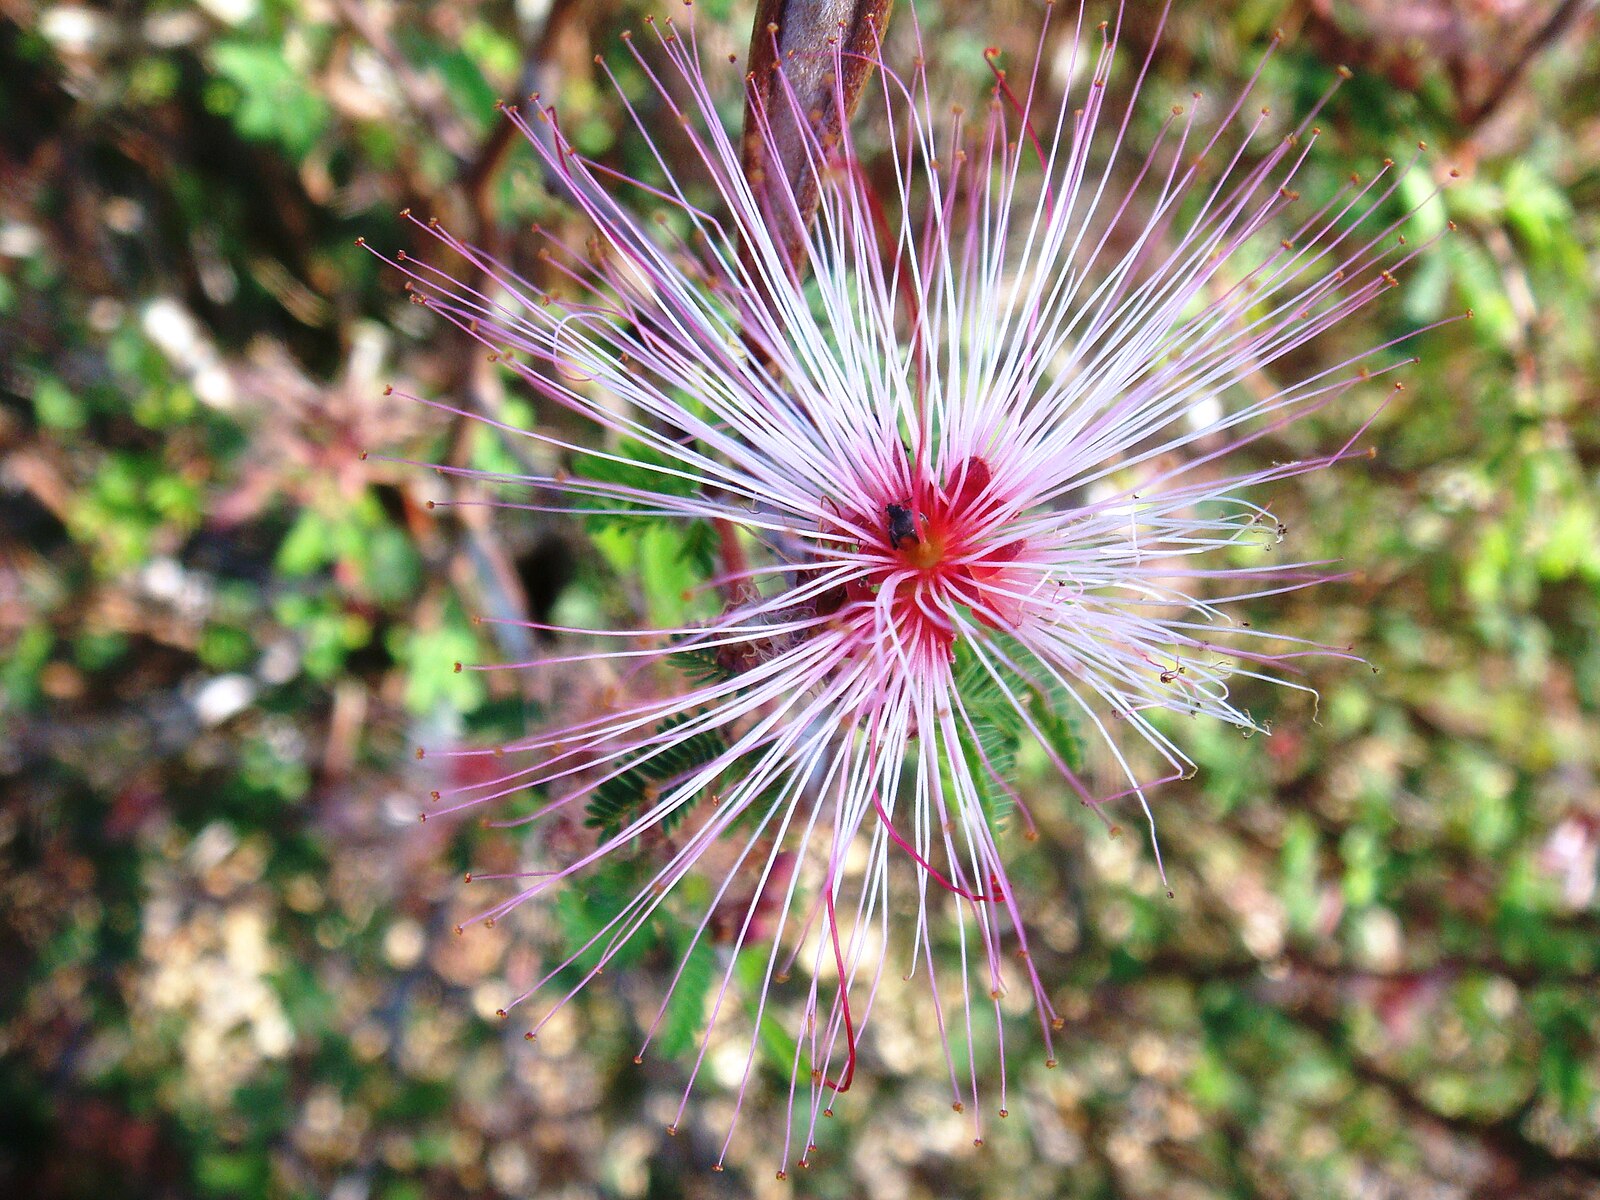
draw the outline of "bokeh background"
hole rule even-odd
[[[451,662],[526,657],[528,645],[490,640],[471,614],[620,615],[676,591],[671,565],[601,556],[577,526],[519,513],[426,509],[447,484],[426,471],[359,460],[362,447],[438,461],[509,463],[493,435],[383,395],[390,381],[522,423],[549,420],[353,243],[415,245],[396,213],[409,205],[516,259],[535,220],[584,236],[491,108],[495,98],[543,90],[584,152],[637,168],[642,151],[592,61],[654,5],[636,0],[226,0],[69,4],[0,0],[0,1189],[8,1197],[645,1198],[804,1194],[829,1197],[1600,1197],[1600,360],[1600,28],[1593,3],[1535,0],[1266,0],[1178,4],[1132,137],[1147,143],[1171,96],[1230,94],[1257,66],[1275,27],[1288,37],[1264,71],[1263,96],[1301,112],[1346,62],[1356,75],[1331,104],[1308,190],[1430,143],[1411,201],[1454,163],[1462,180],[1416,218],[1422,237],[1457,223],[1399,289],[1318,351],[1331,357],[1469,306],[1476,316],[1423,338],[1404,393],[1374,425],[1375,460],[1274,488],[1292,553],[1343,560],[1349,580],[1255,605],[1258,622],[1355,647],[1374,665],[1313,664],[1320,702],[1261,687],[1245,697],[1277,729],[1268,739],[1186,721],[1179,733],[1202,771],[1156,793],[1172,901],[1139,837],[1110,838],[1024,763],[1044,840],[1009,839],[1065,1027],[1051,1071],[1021,1009],[1010,1032],[1010,1113],[980,1151],[948,1104],[916,992],[876,1010],[856,1085],[825,1129],[815,1167],[784,1185],[772,1178],[783,1103],[773,1073],[746,1108],[727,1172],[710,1173],[731,1108],[715,1064],[676,1138],[665,1136],[686,1075],[682,1055],[632,1062],[640,1024],[674,965],[669,946],[637,954],[529,1045],[494,1010],[588,919],[581,896],[458,939],[467,866],[515,861],[507,836],[414,818],[436,776],[415,745],[494,739],[528,728],[582,680],[453,674]],[[984,45],[1031,53],[1036,6],[920,3],[929,55],[953,92],[982,97]],[[702,0],[707,53],[746,47],[750,5]],[[1374,392],[1294,432],[1299,448],[1342,440],[1372,410]],[[1136,4],[1127,43],[1143,52],[1152,15]],[[692,1010],[668,1030],[680,1050],[695,1038]]]

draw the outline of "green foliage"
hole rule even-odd
[[[631,762],[625,770],[596,787],[588,803],[586,825],[600,830],[603,838],[615,837],[627,823],[652,811],[662,796],[726,752],[728,745],[722,730],[713,728],[693,733]],[[655,826],[664,834],[670,834],[704,793],[703,788],[678,802]],[[665,719],[655,729],[651,744],[663,744],[679,729],[700,717],[699,713],[679,713]]]
[[[719,655],[723,647],[708,647],[688,645],[673,651],[668,658],[669,663],[682,673],[688,683],[694,686],[730,682],[737,678],[736,673],[729,670]]]
[[[410,711],[420,714],[443,708],[458,712],[470,712],[485,701],[487,689],[482,673],[464,670],[460,665],[476,662],[480,652],[477,632],[460,608],[453,604],[446,609],[438,626],[424,631],[393,627],[388,634],[387,645],[390,652],[406,671],[405,704]]]
[[[678,1059],[693,1049],[705,1023],[705,1001],[722,977],[715,949],[707,938],[703,937],[690,949],[676,945],[674,958],[682,963],[682,968],[653,1043],[654,1052],[666,1060]]]
[[[1013,803],[1000,781],[1012,778],[1024,730],[1022,721],[1013,704],[967,644],[958,643],[952,690],[965,711],[970,727],[957,716],[957,736],[964,772],[972,779],[985,817],[993,829],[1002,828]],[[941,763],[947,790],[953,787],[950,774],[955,764]]]
[[[414,594],[421,583],[422,562],[414,544],[402,531],[387,520],[375,497],[367,493],[352,507],[341,507],[338,511],[304,508],[278,549],[276,568],[289,579],[309,576],[331,567],[340,566],[355,576],[359,592],[379,605],[398,605]]]
[[[952,676],[952,687],[968,720],[956,719],[957,738],[966,772],[973,781],[982,810],[993,828],[1003,828],[1014,803],[1002,782],[1014,780],[1024,743],[1042,743],[1056,759],[1074,773],[1083,769],[1083,745],[1070,709],[1071,700],[1054,680],[1027,680],[995,659],[986,664],[968,644],[958,642]],[[1012,661],[1026,661],[1014,644],[1004,638],[1001,642]],[[945,764],[948,788],[951,764]]]
[[[28,625],[9,649],[5,660],[0,663],[0,685],[10,706],[19,709],[31,707],[39,698],[39,672],[49,659],[54,645],[54,638],[48,625],[40,622]]]
[[[596,546],[614,571],[638,578],[651,620],[661,626],[677,626],[711,614],[714,597],[700,586],[716,571],[717,537],[709,523],[700,519],[686,524],[651,517],[642,505],[629,501],[596,496],[580,502],[599,511],[584,519]],[[575,456],[573,474],[597,482],[684,496],[693,495],[694,483],[673,473],[665,456],[641,444],[629,442],[621,446],[614,457],[592,454]]]
[[[47,427],[60,430],[74,430],[82,427],[86,419],[85,408],[80,399],[71,393],[59,380],[47,377],[38,381],[34,390],[33,401],[35,413],[41,424]]]
[[[330,119],[327,101],[311,85],[304,70],[294,66],[282,48],[236,39],[217,43],[211,51],[219,82],[208,91],[208,102],[214,111],[230,116],[242,134],[249,138],[275,142],[296,160],[306,155],[324,134]]]

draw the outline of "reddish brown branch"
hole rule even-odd
[[[832,147],[858,104],[872,72],[872,62],[890,14],[893,0],[761,0],[755,19],[749,55],[742,153],[744,172],[760,196],[764,196],[774,221],[784,223],[781,240],[791,264],[803,270],[803,242],[819,201],[816,150]],[[799,213],[792,212],[779,180],[784,181]],[[841,56],[842,78],[835,76],[836,53]]]
[[[1509,58],[1507,67],[1483,97],[1466,108],[1459,118],[1464,128],[1473,129],[1489,118],[1514,90],[1536,58],[1563,35],[1587,5],[1590,0],[1564,0],[1526,43]]]

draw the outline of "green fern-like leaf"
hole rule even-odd
[[[631,764],[628,769],[603,783],[595,789],[586,808],[586,826],[603,830],[604,836],[614,837],[635,814],[647,811],[656,804],[662,784],[690,774],[714,760],[728,748],[721,730],[711,729],[695,733]],[[676,730],[700,714],[682,713],[667,718],[656,727],[656,738],[665,740]],[[669,834],[681,822],[695,798],[686,803],[681,803],[663,817],[658,828]]]
[[[1068,769],[1075,772],[1082,771],[1084,764],[1084,744],[1076,725],[1064,704],[1035,690],[1030,699],[1030,713],[1039,732],[1050,749],[1052,749]]]
[[[652,1044],[663,1057],[676,1059],[692,1049],[704,1023],[706,997],[719,977],[715,950],[708,938],[702,937],[688,952]]]
[[[966,775],[972,780],[979,803],[992,828],[1002,828],[1014,802],[999,780],[1014,773],[1023,722],[998,682],[969,648],[958,645],[953,685],[967,720],[957,719],[957,740]]]
[[[671,652],[669,661],[692,682],[698,685],[728,682],[735,677],[719,659],[717,647],[687,646]]]
[[[997,828],[1002,825],[1014,802],[999,780],[1013,775],[1023,738],[1032,738],[1029,722],[1050,750],[1073,772],[1083,769],[1083,743],[1070,713],[1071,699],[1058,684],[1035,685],[997,662],[992,674],[975,652],[963,644],[958,645],[953,673],[955,690],[972,724],[959,726],[959,745],[985,814]],[[1015,659],[1022,648],[1006,644],[1006,654]],[[1017,710],[1016,701],[1027,706],[1027,721]]]

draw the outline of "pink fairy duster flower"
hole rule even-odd
[[[589,647],[540,662],[595,662],[618,674],[616,705],[493,750],[506,767],[441,797],[450,813],[542,788],[535,828],[598,812],[599,838],[563,838],[481,921],[582,882],[629,845],[657,850],[635,897],[515,1003],[532,1001],[561,978],[530,1037],[698,872],[711,880],[691,943],[717,938],[726,949],[707,1001],[711,1027],[737,1009],[751,1027],[738,1103],[751,1083],[760,1026],[779,983],[801,1011],[789,1077],[804,1164],[818,1119],[849,1086],[885,964],[926,976],[954,1101],[981,1134],[972,1028],[986,1011],[998,1031],[1007,974],[1018,969],[1032,991],[1047,1056],[1058,1020],[1033,960],[991,811],[1004,795],[1032,837],[994,721],[1042,745],[1073,795],[1092,809],[1129,797],[1150,817],[1138,765],[1110,724],[1135,732],[1173,779],[1192,766],[1152,715],[1169,709],[1257,728],[1229,691],[1235,676],[1284,680],[1298,656],[1347,652],[1271,636],[1228,619],[1222,603],[1306,587],[1318,564],[1219,565],[1213,552],[1278,542],[1283,532],[1258,496],[1265,486],[1357,456],[1356,437],[1328,454],[1225,474],[1228,456],[1396,367],[1388,343],[1277,386],[1264,373],[1379,296],[1420,251],[1384,222],[1406,169],[1389,163],[1312,204],[1293,185],[1319,139],[1314,113],[1285,128],[1245,91],[1216,113],[1202,101],[1170,110],[1146,155],[1129,156],[1130,112],[1108,98],[1120,20],[1086,29],[1082,12],[1063,52],[1070,95],[1047,111],[1038,96],[1045,34],[1026,87],[1014,87],[996,60],[992,100],[979,119],[935,105],[920,55],[906,72],[868,52],[888,145],[873,176],[847,127],[819,137],[782,69],[771,91],[785,113],[752,102],[753,132],[776,154],[776,125],[803,141],[801,180],[752,176],[719,116],[690,7],[680,21],[652,22],[653,49],[624,44],[670,120],[655,126],[621,95],[660,171],[646,183],[579,154],[547,104],[506,111],[595,232],[582,250],[543,232],[548,289],[430,223],[420,224],[489,282],[480,288],[400,254],[415,300],[474,335],[541,397],[605,434],[603,449],[422,401],[532,441],[575,466],[527,477],[438,469],[529,493],[512,507],[685,523],[717,540],[721,612],[671,629],[550,630]],[[1063,717],[1095,733],[1126,783],[1097,796],[1059,734]],[[935,962],[933,928],[953,916],[963,947],[954,962]],[[836,43],[823,56],[837,90],[857,54]],[[912,911],[904,950],[889,939],[889,917]],[[706,1059],[705,1031],[684,1098]],[[737,983],[741,955],[760,964]],[[1136,62],[1135,97],[1151,62]]]

